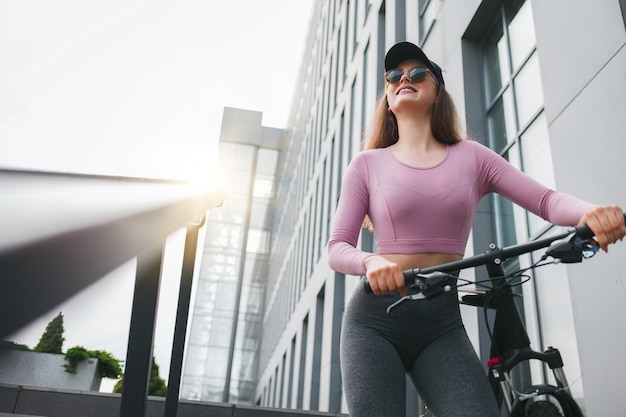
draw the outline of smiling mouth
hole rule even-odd
[[[410,87],[404,87],[399,90],[398,89],[397,95],[407,93],[415,93],[416,91],[414,88]]]

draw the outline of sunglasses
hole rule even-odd
[[[426,77],[427,73],[431,71],[427,68],[421,67],[415,67],[408,70],[392,69],[384,73],[385,81],[389,84],[395,84],[399,82],[404,74],[408,71],[408,77],[411,82],[419,82],[423,81]]]

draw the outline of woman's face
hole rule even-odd
[[[430,71],[424,74],[426,76],[420,81],[412,81],[409,75],[409,71],[416,67],[421,67],[426,68],[423,62],[412,59],[403,62],[396,68],[404,72],[398,82],[392,83],[388,82],[386,91],[388,103],[390,108],[394,113],[414,109],[423,109],[430,111],[437,97],[438,87],[436,80]]]

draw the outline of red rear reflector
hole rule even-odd
[[[490,368],[495,365],[499,365],[501,364],[501,360],[499,357],[495,357],[488,360],[488,367]]]

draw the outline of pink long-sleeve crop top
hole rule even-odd
[[[496,192],[529,211],[556,225],[575,226],[585,213],[596,206],[566,194],[558,193],[545,187],[510,164],[503,158],[488,148],[474,141],[466,140],[447,147],[445,158],[433,167],[418,168],[403,163],[395,157],[390,148],[367,150],[356,155],[346,170],[328,249],[328,263],[334,270],[351,275],[365,275],[364,261],[373,254],[356,249],[364,215],[368,215],[373,226],[379,254],[405,254],[428,253],[464,254],[479,201],[487,193]]]

